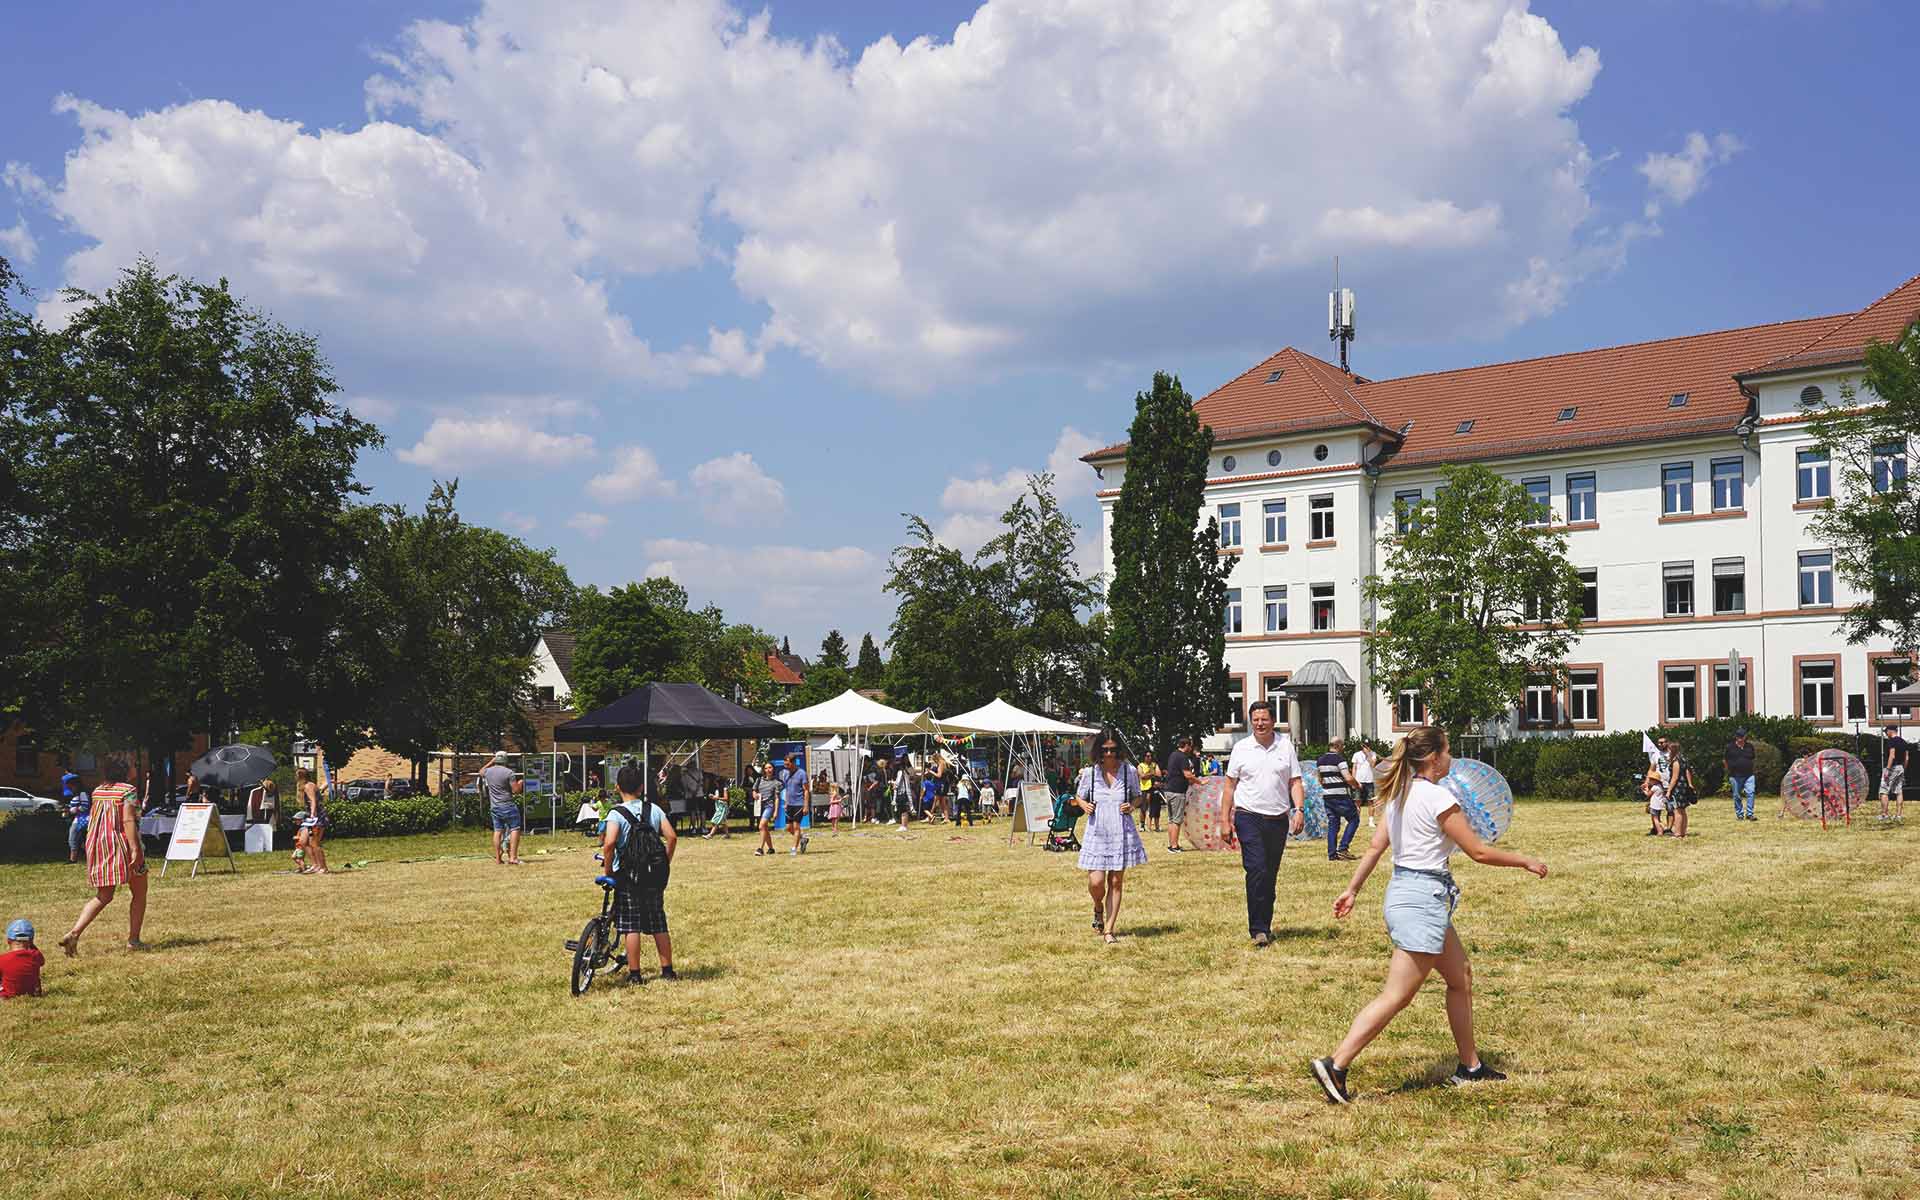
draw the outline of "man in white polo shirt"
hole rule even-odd
[[[1289,737],[1275,734],[1273,705],[1263,699],[1247,710],[1253,734],[1234,745],[1225,774],[1224,819],[1240,846],[1244,870],[1249,933],[1256,948],[1270,943],[1276,878],[1289,833],[1300,834],[1304,827],[1304,786],[1295,749]]]

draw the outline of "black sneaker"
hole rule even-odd
[[[659,979],[671,981],[679,978],[673,967],[669,966],[663,966],[660,971],[659,975]]]
[[[1176,853],[1183,853],[1184,851],[1183,847],[1177,846],[1169,846],[1168,848],[1169,852]]]
[[[1470,1083],[1503,1081],[1507,1079],[1506,1075],[1493,1069],[1483,1061],[1478,1067],[1470,1069],[1463,1064],[1457,1065],[1456,1070],[1447,1081],[1449,1085],[1457,1087]]]
[[[1347,1071],[1334,1065],[1333,1059],[1329,1056],[1312,1060],[1311,1065],[1312,1073],[1321,1086],[1329,1101],[1337,1104],[1348,1105],[1351,1101],[1346,1085]]]
[[[630,972],[623,981],[623,986],[635,987],[643,985],[645,981],[644,975],[639,972]]]

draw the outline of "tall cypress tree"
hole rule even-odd
[[[884,663],[876,643],[869,632],[863,635],[853,675],[854,683],[857,688],[879,688],[884,679]]]
[[[1222,615],[1231,560],[1217,555],[1217,522],[1200,522],[1213,432],[1202,425],[1177,377],[1156,372],[1151,392],[1138,393],[1120,492],[1113,511],[1112,542],[1114,573],[1108,596],[1111,624],[1109,668],[1115,712],[1123,722],[1144,732],[1155,750],[1163,754],[1182,733],[1200,736],[1229,717]]]

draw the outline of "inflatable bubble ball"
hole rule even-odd
[[[1228,832],[1224,820],[1224,777],[1208,775],[1189,787],[1182,827],[1185,840],[1202,850],[1216,851],[1226,849]]]
[[[1862,761],[1845,750],[1830,748],[1794,761],[1783,776],[1781,791],[1784,809],[1788,814],[1804,819],[1843,820],[1868,801],[1868,774]]]
[[[1304,786],[1305,798],[1304,824],[1302,832],[1292,840],[1324,839],[1326,835],[1327,819],[1323,789],[1316,769],[1311,762],[1303,764],[1302,778]]]
[[[1440,783],[1459,801],[1462,810],[1475,834],[1487,843],[1495,842],[1507,831],[1512,821],[1514,796],[1508,781],[1492,766],[1474,759],[1456,758],[1450,770]]]

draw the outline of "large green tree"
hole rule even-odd
[[[885,667],[879,649],[870,632],[864,633],[853,673],[854,686],[858,688],[879,688],[883,686]]]
[[[1566,535],[1543,524],[1543,514],[1524,488],[1478,465],[1446,468],[1437,494],[1410,508],[1400,507],[1405,529],[1385,539],[1383,571],[1362,581],[1365,597],[1385,610],[1364,649],[1379,686],[1394,695],[1409,689],[1418,691],[1433,722],[1456,734],[1507,712],[1522,696],[1529,678],[1543,677],[1564,683],[1564,661],[1581,628],[1582,587],[1577,570],[1566,556]]]
[[[1113,712],[1124,724],[1141,731],[1162,754],[1180,734],[1202,735],[1224,722],[1231,713],[1224,662],[1223,612],[1232,560],[1219,556],[1217,522],[1200,520],[1213,432],[1201,424],[1178,377],[1156,372],[1151,391],[1139,393],[1129,435],[1124,476],[1113,510],[1111,541],[1114,575],[1107,594],[1111,630],[1107,645]]]
[[[598,708],[651,682],[669,680],[669,671],[680,663],[685,645],[684,607],[675,609],[658,588],[631,583],[603,594],[589,590],[576,606],[574,666],[572,684],[575,710],[583,712]]]
[[[1883,635],[1899,647],[1920,647],[1920,489],[1909,482],[1907,470],[1920,446],[1920,321],[1908,326],[1893,344],[1869,344],[1860,389],[1844,384],[1838,406],[1808,405],[1813,434],[1829,453],[1836,475],[1832,502],[1809,523],[1812,535],[1832,549],[1837,578],[1864,597],[1844,613],[1841,623],[1849,642],[1859,643]]]
[[[1025,708],[1079,715],[1098,714],[1102,691],[1100,638],[1088,621],[1103,598],[1099,577],[1083,577],[1075,562],[1080,525],[1058,505],[1051,474],[1031,475],[1027,489],[1000,518],[1005,531],[987,544],[982,553],[998,568],[991,576],[995,596],[1004,607],[1011,627],[1013,682],[1010,701]]]
[[[849,647],[845,638],[838,629],[830,629],[822,641],[816,665],[846,669],[849,665]]]
[[[1010,694],[1013,686],[1014,635],[1002,598],[1001,573],[980,554],[972,559],[940,541],[923,517],[907,514],[908,540],[892,552],[886,589],[899,597],[889,639],[892,653],[885,670],[885,687],[892,705],[914,711],[925,706],[945,715],[966,710],[1000,694]]]
[[[163,274],[143,260],[102,295],[67,291],[72,317],[58,330],[45,329],[0,294],[0,455],[6,516],[0,519],[0,608],[9,614],[0,663],[13,705],[46,743],[139,745],[161,755],[185,745],[195,730],[221,732],[248,720],[296,719],[303,688],[330,651],[330,628],[317,619],[330,572],[354,555],[350,509],[358,453],[381,442],[379,432],[332,402],[337,386],[315,340],[244,306],[226,287]]]

